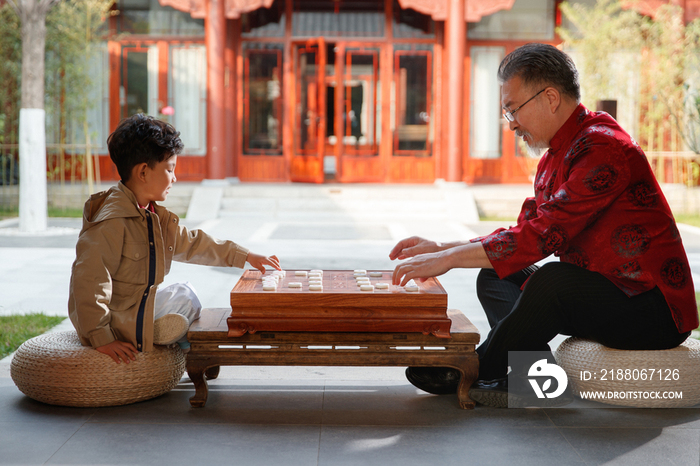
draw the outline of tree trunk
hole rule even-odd
[[[52,0],[20,0],[18,7],[21,20],[22,56],[21,106],[20,115],[19,140],[20,171],[19,230],[25,232],[45,231],[47,227],[47,198],[44,87],[45,63],[46,15],[53,2]]]
[[[22,108],[44,109],[45,47],[46,33],[46,25],[45,21],[48,7],[45,3],[37,0],[21,0],[21,15],[22,59],[22,69],[21,104]]]

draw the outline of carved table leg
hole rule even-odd
[[[457,394],[461,409],[472,409],[475,407],[475,403],[469,396],[469,389],[478,376],[478,359],[473,358],[469,358],[464,360],[460,367],[458,369],[461,373],[461,377],[459,385],[458,384]]]
[[[220,366],[216,365],[218,366],[214,366],[207,368],[204,372],[205,378],[209,380],[212,380],[217,378],[219,374],[220,370]]]
[[[208,388],[205,376],[205,368],[195,363],[187,362],[187,371],[189,376],[195,387],[195,395],[190,398],[190,403],[192,407],[204,407],[208,396]]]

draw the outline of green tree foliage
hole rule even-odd
[[[0,6],[0,83],[3,83],[0,87],[0,144],[17,144],[19,121],[20,94],[21,58],[21,43],[19,18],[9,4]],[[0,186],[17,182],[13,178],[17,172],[16,159],[11,154],[11,150],[0,147]]]
[[[647,151],[682,150],[681,140],[694,152],[700,154],[700,72],[700,19],[686,25],[683,20],[683,10],[679,5],[663,4],[655,11],[653,19],[640,15],[632,9],[623,9],[619,0],[597,0],[593,6],[565,2],[560,5],[561,11],[574,27],[556,29],[566,46],[574,50],[579,58],[582,78],[581,87],[589,107],[599,99],[620,99],[621,88],[631,88],[631,80],[620,76],[620,58],[625,55],[636,59],[624,62],[637,76],[636,102],[639,119],[636,137]],[[634,3],[627,0],[624,4],[628,7]]]
[[[0,80],[3,84],[0,94],[0,143],[8,143],[8,134],[4,131],[13,124],[17,126],[18,106],[20,95],[19,78],[21,71],[21,44],[19,19],[8,3],[0,7]]]
[[[114,0],[64,0],[51,10],[47,18],[47,77],[47,113],[50,117],[50,124],[46,128],[51,134],[50,139],[60,142],[60,149],[50,170],[62,184],[68,168],[75,177],[76,167],[79,163],[86,168],[83,178],[87,181],[89,193],[93,191],[92,184],[95,177],[90,145],[95,141],[89,131],[88,111],[101,102],[92,98],[89,90],[95,86],[92,65],[100,60],[101,38],[104,26]],[[84,144],[85,149],[78,149],[74,146],[69,147],[70,158],[66,158],[65,149],[66,142],[76,144]],[[76,157],[76,153],[83,153],[81,157]]]
[[[556,29],[567,47],[574,49],[579,59],[578,65],[582,76],[581,86],[584,97],[588,102],[583,103],[593,109],[597,100],[609,99],[615,96],[615,77],[611,70],[611,58],[616,51],[638,52],[641,48],[643,31],[648,27],[647,21],[634,11],[622,9],[618,0],[597,0],[594,6],[590,7],[584,4],[564,2],[560,4],[561,13],[573,24],[572,30],[561,27]]]
[[[114,0],[63,0],[51,9],[47,15],[45,108],[49,119],[60,134],[56,139],[62,142],[84,143],[85,141],[70,141],[86,127],[87,110],[100,102],[90,102],[88,90],[93,85],[89,64],[103,41],[103,31]],[[0,177],[7,182],[15,169],[17,149],[2,148],[1,144],[17,144],[18,138],[21,80],[21,54],[20,19],[8,3],[0,7],[0,80],[3,84],[0,89]]]
[[[685,102],[687,98],[689,86],[697,87],[698,81],[692,70],[697,69],[698,60],[697,53],[698,48],[697,21],[685,25],[683,19],[683,9],[676,5],[661,5],[657,11],[646,32],[644,46],[648,65],[644,71],[646,90],[645,97],[648,117],[642,130],[648,133],[650,141],[656,140],[656,147],[664,149],[664,130],[670,134],[665,149],[676,150],[682,149],[678,141],[682,139],[690,149],[697,153],[700,149],[697,145],[689,144],[683,122],[690,122],[689,117],[686,113]]]
[[[81,128],[88,109],[100,102],[90,102],[88,90],[94,85],[89,66],[99,52],[101,44],[101,33],[114,0],[64,0],[53,8],[47,17],[47,111],[59,116],[63,127],[75,125]]]
[[[700,154],[700,97],[697,92],[700,87],[700,19],[695,20],[686,25],[683,21],[683,9],[676,5],[662,5],[658,11],[647,38],[647,46],[655,56],[656,64],[649,71],[649,79],[656,96],[670,116],[672,122],[686,146],[696,154]]]

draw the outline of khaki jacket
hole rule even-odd
[[[152,350],[155,294],[158,286],[169,271],[173,260],[203,265],[244,267],[248,250],[231,241],[220,241],[199,230],[189,231],[179,224],[179,217],[162,206],[155,205],[155,214],[137,207],[136,196],[120,181],[117,186],[91,196],[84,206],[83,225],[76,246],[76,258],[72,268],[68,303],[70,319],[75,327],[83,345],[96,347],[108,344],[115,340],[130,342],[141,351]]]

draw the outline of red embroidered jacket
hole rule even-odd
[[[580,104],[550,142],[551,147],[539,161],[534,189],[536,197],[526,199],[516,225],[473,240],[482,242],[489,259],[498,275],[503,278],[552,254],[559,256],[561,260],[602,274],[630,296],[659,287],[666,299],[679,332],[685,332],[698,327],[698,317],[691,271],[672,213],[641,148],[607,113],[590,111]]]

